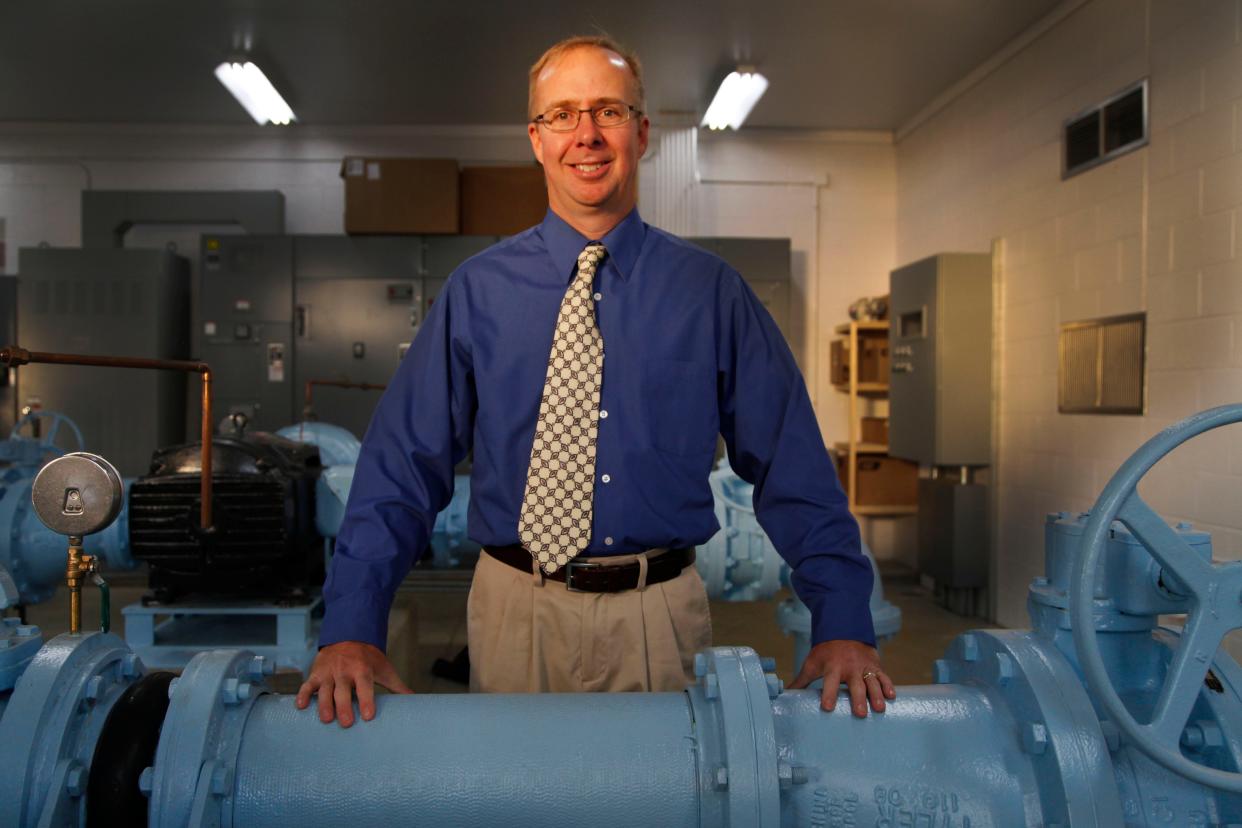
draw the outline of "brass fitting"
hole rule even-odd
[[[68,558],[66,572],[66,581],[70,595],[70,633],[75,634],[81,632],[81,588],[85,579],[96,572],[98,567],[97,559],[93,556],[84,553],[82,547],[82,538],[70,536],[69,541]]]

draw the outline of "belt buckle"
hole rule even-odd
[[[575,587],[573,583],[573,573],[575,568],[592,568],[597,565],[583,561],[576,557],[569,560],[564,566],[565,576],[565,583],[567,591],[572,592],[588,592],[589,590],[580,589]]]

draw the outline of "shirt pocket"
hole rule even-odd
[[[701,363],[677,360],[650,359],[645,366],[643,384],[643,405],[649,417],[649,431],[653,445],[663,451],[680,456],[698,456],[714,452],[719,428],[715,372],[712,367]]]

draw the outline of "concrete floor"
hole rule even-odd
[[[437,658],[451,659],[466,645],[465,592],[439,583],[432,592],[403,591],[394,603],[389,651],[404,678],[418,692],[451,693],[466,690],[460,684],[432,675],[431,666]],[[942,655],[951,640],[965,630],[994,626],[981,619],[964,618],[949,612],[934,602],[931,595],[908,573],[886,572],[884,578],[885,597],[902,610],[902,627],[897,637],[882,647],[882,663],[897,685],[930,684],[934,660]],[[793,678],[793,642],[777,626],[776,609],[787,593],[767,601],[740,603],[712,602],[711,609],[715,644],[752,646],[760,655],[776,657],[778,673],[788,682]],[[68,593],[61,588],[53,600],[27,608],[28,622],[39,625],[47,639],[68,630]],[[113,583],[111,615],[114,632],[123,632],[122,607],[137,601],[145,590],[143,579],[135,574],[109,577]],[[97,589],[89,588],[84,592],[83,615],[85,629],[99,628],[99,601]],[[295,691],[300,678],[293,672],[279,676],[275,688],[281,692]]]

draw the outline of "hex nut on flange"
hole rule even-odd
[[[1038,755],[1045,753],[1048,745],[1048,735],[1046,726],[1041,722],[1027,722],[1022,729],[1022,743],[1024,751],[1031,754]]]

